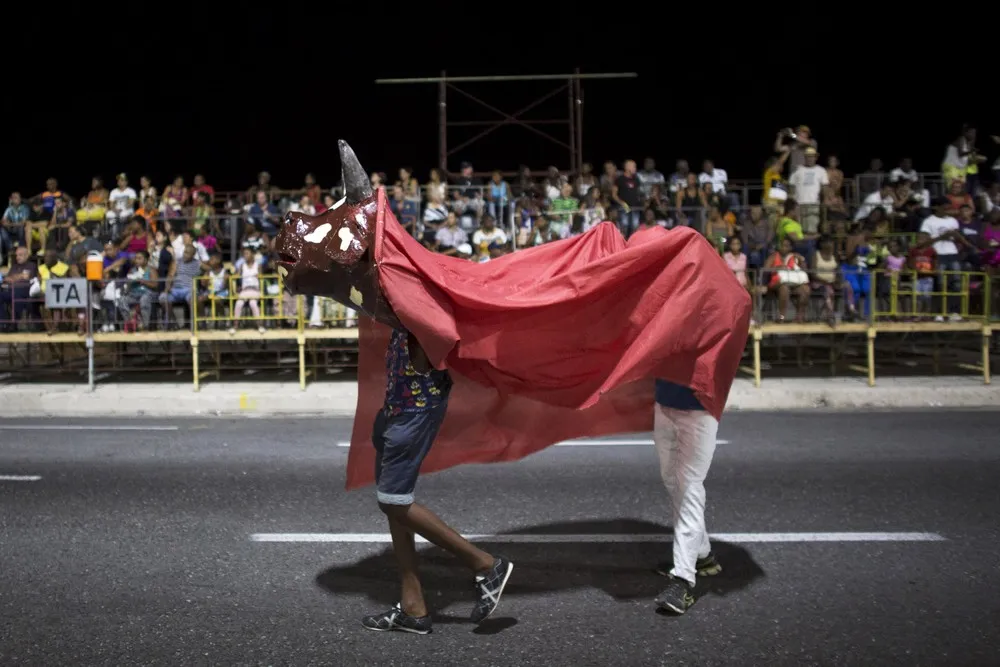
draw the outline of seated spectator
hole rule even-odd
[[[466,258],[472,255],[472,249],[468,242],[467,234],[458,223],[457,215],[453,211],[448,213],[445,224],[435,232],[433,250],[445,255],[458,256]]]
[[[551,202],[563,195],[563,186],[567,184],[568,180],[565,176],[561,174],[557,167],[553,166],[549,166],[547,170],[547,175],[543,183],[545,199]]]
[[[13,255],[14,245],[25,245],[24,224],[28,221],[31,210],[28,205],[23,202],[20,193],[15,191],[11,193],[8,204],[0,221],[0,266],[6,265]]]
[[[119,244],[119,246],[131,262],[135,254],[141,251],[143,252],[147,251],[149,239],[149,235],[144,228],[144,219],[139,216],[134,216],[130,221]]]
[[[704,232],[705,237],[720,249],[724,248],[728,239],[733,236],[733,225],[723,217],[718,207],[710,206],[708,216]]]
[[[54,216],[53,212],[45,211],[43,202],[39,199],[32,199],[31,204],[31,209],[24,227],[25,246],[31,256],[33,247],[37,245],[40,253],[44,252],[48,238],[50,225]]]
[[[484,215],[479,229],[473,234],[472,245],[477,254],[476,258],[478,262],[483,262],[506,253],[508,242],[507,236],[503,229],[496,226],[494,218],[489,215]]]
[[[836,253],[833,239],[828,237],[822,237],[819,241],[811,266],[812,289],[820,292],[824,298],[824,308],[821,316],[833,326],[836,322],[835,315],[834,297],[838,291],[842,292],[847,312],[848,321],[856,318],[855,298],[851,284],[844,279]]]
[[[118,234],[119,225],[132,218],[134,214],[137,201],[137,194],[128,184],[126,174],[119,173],[116,180],[117,184],[108,197],[109,207],[106,217],[113,236]]]
[[[223,263],[221,253],[216,251],[211,253],[207,267],[203,267],[207,274],[207,289],[203,294],[199,294],[199,303],[208,305],[208,317],[214,319],[218,313],[225,311],[230,293],[230,274],[228,269]]]
[[[322,188],[317,184],[315,176],[311,173],[306,173],[304,180],[304,186],[302,191],[302,195],[308,197],[313,204],[318,207],[322,205],[323,197]]]
[[[147,197],[144,201],[142,206],[136,211],[136,215],[142,217],[145,221],[146,228],[153,233],[157,232],[158,226],[159,211],[154,197]]]
[[[572,196],[572,185],[567,182],[563,182],[559,196],[552,200],[549,209],[549,216],[551,220],[551,224],[556,227],[560,234],[563,238],[567,237],[572,226],[574,216],[579,208],[579,201]]]
[[[298,201],[291,204],[288,209],[289,212],[299,212],[307,215],[314,216],[317,214],[316,209],[311,200],[307,195],[303,195]]]
[[[997,273],[997,267],[1000,267],[1000,209],[995,209],[987,218],[983,228],[983,248],[981,260],[981,264],[992,273]],[[1000,296],[1000,290],[998,290],[998,296]]]
[[[618,179],[621,174],[614,162],[608,161],[604,163],[603,172],[599,180],[599,185],[605,198],[613,202],[613,190],[617,183]]]
[[[71,197],[59,188],[57,179],[53,178],[49,178],[46,182],[46,190],[37,195],[32,199],[38,199],[42,202],[45,213],[50,216],[53,212],[55,208],[55,202],[60,199],[70,203]]]
[[[640,183],[640,187],[644,199],[648,199],[652,192],[653,186],[663,186],[666,182],[664,175],[655,168],[655,161],[651,156],[644,159],[644,168],[636,174]]]
[[[936,254],[930,234],[922,231],[918,233],[917,242],[909,252],[908,263],[909,269],[915,272],[917,277],[915,286],[915,290],[918,296],[918,307],[917,312],[921,314],[931,313],[931,295],[933,291],[937,266]]]
[[[200,245],[205,249],[209,256],[217,250],[218,246],[218,241],[216,237],[209,232],[207,228],[195,225],[192,232],[193,243]]]
[[[765,215],[761,205],[750,206],[748,218],[743,220],[741,238],[747,257],[748,266],[753,269],[761,268],[769,252],[774,235],[774,227],[769,219]]]
[[[76,221],[82,223],[99,223],[104,222],[104,218],[107,214],[108,210],[108,191],[99,177],[95,176],[90,183],[90,190],[84,198],[80,200],[80,207],[76,214]]]
[[[197,198],[200,194],[204,202],[210,206],[214,205],[215,197],[215,192],[213,187],[207,183],[205,178],[201,173],[194,176],[193,186],[190,191],[190,196],[193,201],[197,201]]]
[[[268,201],[268,197],[265,191],[260,190],[255,194],[256,200],[248,212],[248,222],[256,229],[270,236],[276,235],[281,221],[281,214],[278,208],[272,203]]]
[[[653,184],[650,188],[650,193],[648,198],[645,203],[645,211],[651,211],[654,219],[660,226],[667,226],[667,222],[669,218],[670,205],[663,195],[662,185],[658,184]]]
[[[872,210],[876,208],[883,208],[886,213],[891,213],[894,205],[894,188],[888,179],[881,180],[879,189],[866,196],[863,203],[857,210],[854,217],[854,221],[860,221],[868,217]]]
[[[196,229],[198,228],[205,229],[215,224],[214,215],[214,210],[209,201],[207,192],[199,192],[193,195],[194,201],[194,206],[191,212],[191,220],[192,228]]]
[[[553,241],[559,240],[566,237],[561,236],[559,231],[551,225],[549,219],[544,215],[540,215],[536,219],[524,245],[529,246],[536,246]]]
[[[126,329],[132,328],[132,324],[136,330],[143,331],[149,328],[152,306],[159,284],[156,269],[150,265],[148,253],[144,250],[139,250],[134,254],[118,304],[121,320],[126,323]],[[138,318],[133,320],[133,310],[138,309]]]
[[[19,321],[27,319],[30,327],[34,328],[39,318],[39,302],[31,297],[32,282],[37,280],[39,276],[37,265],[31,260],[28,249],[23,245],[15,250],[14,262],[6,272],[0,285],[0,329],[7,331],[15,330]]]
[[[796,323],[804,322],[810,291],[806,259],[799,254],[795,252],[790,237],[785,237],[779,243],[779,250],[774,253],[766,265],[769,270],[767,292],[777,294],[778,304],[778,322],[784,322],[791,295],[794,294],[796,298]]]
[[[91,236],[85,236],[79,227],[74,225],[70,227],[67,231],[69,242],[64,250],[63,255],[67,261],[72,266],[77,266],[81,261],[85,261],[87,255],[91,252],[102,252],[102,244],[96,239]]]
[[[686,185],[678,190],[675,199],[675,205],[678,224],[701,229],[703,224],[703,213],[708,205],[704,191],[698,184],[696,175],[688,172]]]
[[[433,247],[437,231],[442,227],[449,215],[449,211],[443,200],[439,198],[436,190],[429,190],[429,196],[428,203],[423,213],[422,224],[422,230],[419,240],[427,247]]]
[[[747,264],[747,257],[742,251],[742,240],[738,237],[729,238],[727,250],[722,256],[728,266],[733,272],[740,284],[749,290],[749,285],[746,274]]]
[[[675,172],[671,174],[668,180],[670,194],[675,197],[678,192],[686,187],[689,183],[688,174],[690,174],[690,168],[687,160],[680,159],[675,162]],[[697,184],[697,175],[695,175],[695,184]]]
[[[413,175],[413,171],[411,167],[403,167],[399,169],[399,179],[395,184],[400,186],[404,192],[404,196],[419,199],[420,195],[420,189],[418,181]]]
[[[197,258],[194,246],[190,245],[185,245],[180,256],[171,266],[165,281],[165,290],[159,294],[159,303],[169,318],[172,312],[172,305],[181,303],[193,308],[195,291],[194,290],[195,281],[202,273],[202,262]]]
[[[164,189],[160,209],[161,213],[167,218],[178,218],[183,217],[184,209],[188,204],[189,198],[189,190],[184,186],[184,177],[178,175],[171,184]]]
[[[805,238],[802,227],[798,221],[798,208],[797,201],[793,198],[788,198],[783,205],[783,215],[778,224],[776,231],[776,239],[779,244],[787,238],[794,244],[799,244],[805,240]]]
[[[619,216],[620,228],[623,235],[627,238],[637,229],[640,222],[643,202],[642,193],[636,171],[636,163],[632,160],[625,160],[621,174],[617,179],[611,191],[611,199],[617,206],[620,212]]]
[[[950,182],[949,189],[946,196],[948,203],[946,210],[946,214],[950,216],[957,217],[962,206],[968,206],[974,210],[974,202],[972,197],[969,193],[965,191],[965,184],[963,180],[959,179],[955,179]]]
[[[157,189],[152,184],[151,179],[147,176],[144,175],[140,177],[140,187],[138,200],[144,203],[151,199],[155,208],[158,204],[158,200],[159,198]]]
[[[443,202],[447,200],[447,184],[443,178],[442,173],[439,169],[434,168],[429,171],[429,180],[424,187],[426,194],[427,201],[434,201]]]

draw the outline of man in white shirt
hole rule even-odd
[[[961,276],[957,274],[946,275],[945,272],[960,272],[962,268],[959,258],[958,244],[968,244],[961,233],[958,221],[946,213],[950,203],[946,198],[936,197],[932,202],[933,213],[922,222],[920,231],[929,235],[933,243],[933,247],[937,256],[939,291],[943,285],[947,284],[947,300],[952,319],[958,319],[957,304],[961,287]]]
[[[137,196],[135,190],[128,185],[126,174],[120,173],[117,177],[117,187],[112,190],[109,195],[109,206],[106,216],[107,220],[113,231],[113,235],[117,235],[117,224],[129,220],[134,213]]]
[[[818,153],[814,147],[806,147],[805,152],[805,163],[794,171],[789,180],[789,184],[793,190],[791,194],[799,203],[801,216],[801,225],[805,234],[813,234],[817,232],[820,220],[820,208],[823,200],[824,188],[829,187],[829,177],[825,168],[817,164]]]
[[[884,179],[881,183],[880,189],[866,196],[862,204],[857,210],[854,217],[854,221],[860,221],[864,219],[876,208],[881,207],[885,210],[887,214],[891,214],[894,208],[893,189],[892,185],[889,181]]]
[[[912,166],[912,160],[909,158],[903,158],[900,162],[899,166],[890,172],[890,181],[895,184],[904,179],[908,181],[912,184],[916,184],[919,180],[919,176]]]
[[[482,220],[480,228],[473,234],[472,245],[477,261],[484,262],[503,254],[508,240],[504,231],[496,226],[494,218],[489,215],[485,215]]]
[[[713,187],[713,192],[717,194],[724,194],[726,191],[726,187],[728,180],[728,176],[726,171],[721,169],[715,168],[713,160],[704,160],[702,173],[698,176],[699,184],[711,183]]]
[[[662,190],[666,180],[663,174],[655,169],[655,162],[653,158],[647,157],[644,161],[644,169],[638,172],[637,177],[640,183],[640,188],[644,198],[648,199],[653,185],[660,185]]]

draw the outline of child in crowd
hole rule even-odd
[[[255,255],[252,249],[244,246],[241,260],[236,264],[236,269],[240,276],[240,291],[233,311],[233,323],[228,333],[235,334],[237,322],[242,316],[244,308],[248,304],[254,319],[260,323],[258,329],[260,333],[265,333],[266,329],[260,321],[260,314],[259,299],[261,298],[260,269],[262,263]]]
[[[925,232],[919,232],[917,244],[909,251],[909,266],[916,274],[915,289],[918,301],[918,307],[915,311],[924,314],[929,314],[931,310],[931,295],[934,286],[936,263],[936,254],[929,234]]]

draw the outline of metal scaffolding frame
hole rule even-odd
[[[375,84],[438,84],[439,151],[438,162],[440,168],[448,174],[447,164],[449,156],[471,145],[503,126],[512,125],[519,126],[549,140],[566,149],[569,154],[570,170],[579,173],[583,160],[582,129],[583,99],[581,80],[638,78],[636,72],[582,74],[578,68],[571,74],[491,76],[469,76],[449,77],[443,69],[440,77],[418,78],[376,79]],[[528,81],[563,81],[562,85],[536,99],[526,106],[512,113],[503,111],[460,88],[457,84],[471,83],[525,82]],[[499,115],[501,119],[488,121],[470,120],[466,121],[448,120],[447,109],[447,94],[449,89]],[[522,119],[523,115],[559,94],[567,91],[567,114],[564,118],[544,119]],[[448,142],[448,127],[470,127],[481,126],[485,128],[478,134],[449,149]],[[538,126],[568,125],[568,141],[563,140]]]

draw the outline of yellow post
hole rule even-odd
[[[984,385],[991,385],[990,362],[990,341],[992,333],[992,329],[988,319],[983,328],[982,345],[982,366]]]
[[[306,340],[304,335],[300,333],[297,337],[299,360],[299,371],[300,387],[302,391],[306,391],[306,374],[305,351],[305,346]]]
[[[762,331],[758,325],[753,332],[753,346],[754,368],[754,383],[756,388],[761,387],[761,359],[760,352],[762,335]]]
[[[867,331],[867,352],[868,362],[867,366],[868,374],[868,385],[871,387],[875,386],[875,345],[876,329],[870,326]]]
[[[200,390],[199,381],[200,383],[199,360],[199,341],[197,337],[193,336],[191,340],[192,354],[194,391],[197,392]]]

